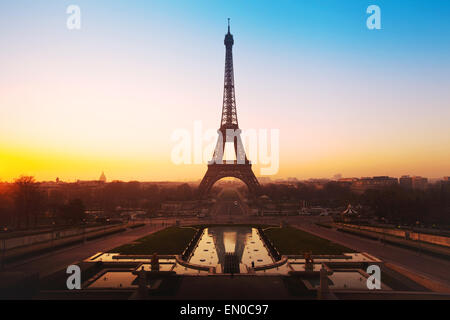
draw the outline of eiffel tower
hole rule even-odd
[[[218,131],[219,136],[213,156],[212,160],[208,162],[208,169],[199,186],[198,192],[200,197],[205,198],[215,182],[225,177],[233,177],[241,180],[247,185],[250,196],[257,196],[260,191],[260,186],[258,181],[251,168],[251,162],[247,159],[241,138],[241,131],[238,124],[236,109],[232,47],[234,42],[233,36],[230,32],[230,19],[228,19],[228,32],[225,36],[224,42],[226,49],[225,65],[224,88],[223,103],[221,121],[220,127]],[[226,142],[232,142],[234,145],[234,151],[236,156],[236,160],[225,160],[223,159]]]

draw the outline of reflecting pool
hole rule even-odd
[[[274,262],[257,229],[255,228],[240,226],[220,226],[205,228],[201,237],[189,260],[189,263],[206,266],[215,266],[220,265],[223,267],[226,253],[231,253],[236,255],[241,265],[248,267],[252,267],[252,261],[255,266],[267,265]]]
[[[117,271],[107,272],[102,275],[91,284],[90,283],[89,288],[126,288],[137,287],[133,283],[136,278],[137,277],[130,272],[125,271],[121,272]]]

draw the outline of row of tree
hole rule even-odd
[[[85,207],[81,199],[68,199],[56,205],[50,202],[45,191],[41,189],[33,177],[29,176],[23,176],[18,179],[12,184],[0,188],[0,225],[10,225],[20,229],[26,229],[38,226],[40,220],[45,214],[50,213],[53,220],[59,220],[64,223],[78,223],[85,218]]]
[[[142,209],[153,212],[160,208],[162,202],[173,200],[192,200],[195,196],[195,191],[189,184],[171,185],[144,185],[138,182],[113,182],[95,187],[79,184],[62,184],[56,188],[47,189],[40,186],[33,177],[23,176],[11,184],[0,186],[0,225],[11,225],[17,228],[30,228],[38,225],[41,218],[45,217],[58,223],[78,223],[85,218],[85,209],[103,211],[108,215],[114,215],[119,207],[123,208]]]
[[[419,190],[409,189],[396,185],[380,189],[370,189],[361,194],[353,193],[349,187],[340,184],[336,182],[328,182],[322,188],[318,188],[314,185],[301,183],[294,185],[270,184],[262,186],[262,192],[275,201],[305,201],[311,205],[317,205],[334,208],[344,207],[350,203],[354,205],[360,204],[368,208],[377,217],[382,217],[394,222],[409,224],[415,223],[417,221],[428,224],[441,224],[450,225],[450,186],[437,184],[431,186],[425,190]]]
[[[162,202],[169,201],[195,200],[195,189],[187,184],[170,185],[156,184],[142,184],[138,182],[113,182],[95,187],[76,184],[64,184],[49,191],[43,188],[31,177],[24,176],[18,179],[12,184],[0,185],[0,225],[11,225],[21,228],[29,228],[38,225],[40,217],[47,217],[59,223],[77,223],[85,219],[85,208],[104,211],[108,215],[114,215],[119,207],[130,209],[143,209],[150,213],[156,212],[160,207]],[[262,192],[275,202],[292,201],[305,201],[310,205],[319,205],[333,208],[344,207],[350,203],[355,205],[360,204],[368,208],[376,216],[403,223],[414,223],[418,221],[423,223],[444,224],[450,225],[450,187],[436,184],[425,190],[414,190],[393,186],[378,190],[367,190],[362,194],[356,194],[348,187],[335,182],[330,182],[319,188],[311,184],[299,183],[295,185],[273,184],[262,185]],[[216,193],[220,190],[216,186],[211,193]],[[244,185],[243,192],[248,192]]]

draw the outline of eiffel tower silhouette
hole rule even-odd
[[[251,168],[251,163],[247,158],[240,135],[241,131],[238,124],[236,108],[234,78],[232,48],[234,44],[233,36],[230,32],[230,19],[228,19],[228,32],[225,36],[224,42],[226,49],[225,65],[224,88],[223,103],[221,121],[220,127],[218,131],[219,136],[212,159],[208,164],[208,169],[199,186],[198,192],[200,197],[205,198],[215,182],[225,177],[233,177],[241,180],[247,185],[250,196],[257,196],[260,192],[260,186],[258,181]],[[233,142],[236,160],[225,160],[223,159],[226,142]]]

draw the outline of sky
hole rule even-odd
[[[235,42],[233,49],[238,120],[242,130],[279,130],[278,157],[278,169],[268,177],[275,178],[296,177],[300,179],[326,177],[340,174],[345,177],[419,175],[434,178],[450,175],[450,14],[450,2],[417,0],[363,1],[312,0],[180,1],[90,1],[79,0],[63,1],[18,0],[0,2],[0,181],[11,181],[22,175],[33,175],[38,180],[53,180],[57,177],[66,181],[97,179],[103,170],[109,180],[199,180],[206,171],[206,163],[176,164],[171,156],[178,142],[172,139],[175,132],[187,132],[193,135],[195,123],[201,122],[204,131],[218,129],[222,104],[225,48],[223,42],[229,17]],[[369,30],[366,25],[368,5],[379,5],[381,12],[381,30]],[[81,11],[81,29],[69,30],[66,25],[68,5],[78,5]],[[261,159],[252,159],[256,176],[261,176]]]

